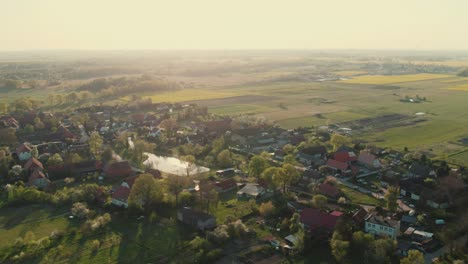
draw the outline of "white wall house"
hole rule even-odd
[[[365,223],[365,232],[381,236],[386,236],[390,237],[394,239],[398,236],[400,228],[400,221],[398,221],[382,217],[382,216],[375,215],[371,215],[366,218]]]

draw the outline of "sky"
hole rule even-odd
[[[468,0],[462,0],[194,0],[0,0],[0,50],[82,49],[86,50],[159,49],[342,49],[405,49],[428,50],[468,50]]]

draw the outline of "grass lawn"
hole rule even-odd
[[[359,192],[341,184],[339,186],[340,189],[346,197],[354,203],[359,204],[371,205],[375,205],[376,206],[381,205],[381,201],[373,197]]]
[[[4,208],[0,209],[0,247],[6,246],[10,243],[14,242],[16,238],[23,237],[29,231],[34,232],[36,239],[38,239],[50,235],[52,231],[56,230],[63,231],[67,229],[69,222],[67,218],[63,214],[68,212],[68,209],[54,209],[53,207],[45,206],[23,206],[25,207],[11,208]]]
[[[390,76],[380,75],[370,75],[360,76],[347,80],[339,81],[343,83],[358,84],[384,84],[401,83],[419,81],[426,80],[439,79],[453,77],[452,75],[434,74],[410,74],[406,75],[394,75]]]
[[[234,190],[223,194],[220,194],[219,199],[220,200],[216,208],[211,208],[210,212],[211,211],[216,218],[217,223],[220,224],[225,223],[226,217],[227,215],[233,216],[236,220],[252,212],[249,202],[250,201],[238,200],[236,196],[237,190]]]

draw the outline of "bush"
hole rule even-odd
[[[208,240],[216,244],[220,245],[224,243],[230,239],[230,237],[228,231],[228,226],[226,225],[221,225],[217,227],[212,231],[207,233],[207,236]]]
[[[101,244],[99,240],[93,240],[91,244],[92,251],[94,251],[94,252],[98,251],[99,248]]]
[[[209,263],[215,262],[218,259],[222,257],[223,253],[224,252],[220,249],[215,249],[210,251],[209,251],[206,256],[206,261]]]
[[[90,212],[90,210],[88,209],[86,204],[77,202],[79,203],[74,203],[71,209],[71,214],[81,219],[87,218]]]
[[[259,211],[260,215],[266,218],[268,218],[274,215],[275,211],[275,208],[272,202],[270,200],[269,202],[263,203],[259,206]]]

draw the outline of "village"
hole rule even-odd
[[[346,130],[329,126],[285,129],[264,119],[248,115],[230,116],[210,114],[206,107],[190,104],[154,103],[136,96],[131,104],[114,106],[97,105],[68,112],[17,111],[0,117],[0,209],[35,204],[45,204],[68,209],[63,217],[84,226],[90,223],[91,232],[111,232],[113,221],[141,221],[163,226],[170,219],[178,220],[175,225],[188,229],[189,237],[179,247],[190,249],[180,254],[145,257],[159,263],[179,263],[189,259],[202,263],[281,263],[286,260],[292,263],[314,258],[327,263],[344,263],[345,259],[360,260],[364,263],[398,263],[416,254],[422,255],[427,263],[448,263],[466,245],[467,219],[459,216],[467,202],[467,172],[464,167],[450,164],[443,160],[432,160],[424,152],[407,149],[385,149],[354,140]],[[12,241],[0,252],[0,262],[13,259],[26,263],[47,254],[54,242],[32,251],[26,241],[16,244]],[[98,252],[105,242],[100,240],[94,250]],[[50,240],[62,243],[50,235]]]

